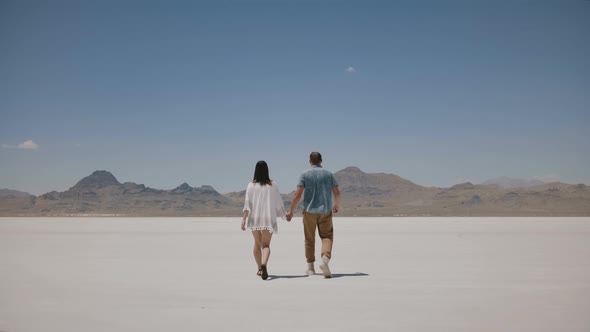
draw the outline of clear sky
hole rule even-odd
[[[333,171],[356,165],[366,172],[394,173],[424,186],[447,186],[466,181],[477,183],[498,176],[590,183],[590,0],[524,1],[182,1],[0,1],[0,188],[17,189],[39,194],[53,190],[63,191],[95,170],[110,170],[121,182],[130,181],[168,190],[186,181],[192,186],[211,185],[222,193],[246,189],[258,159],[266,160],[282,192],[294,190],[299,173],[308,167],[308,154],[316,149],[324,155],[324,167]]]

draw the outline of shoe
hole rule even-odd
[[[311,275],[315,275],[315,272],[314,263],[308,263],[308,268],[305,273],[309,276]]]
[[[329,268],[329,263],[330,259],[325,256],[322,256],[322,261],[320,265],[320,268],[325,278],[331,278],[332,276],[332,275]]]
[[[268,277],[268,275],[266,265],[261,265],[262,271],[262,272],[261,276],[262,280],[266,280]]]

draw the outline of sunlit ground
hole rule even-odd
[[[334,279],[325,279],[320,275],[306,277],[301,219],[279,223],[279,233],[273,237],[268,281],[258,278],[252,252],[252,235],[239,229],[240,222],[238,218],[50,218],[26,219],[0,218],[0,331],[10,332],[121,331],[405,331],[532,331],[590,331],[590,218],[335,218],[334,256],[331,263]]]

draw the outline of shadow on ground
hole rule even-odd
[[[269,275],[268,281],[274,280],[277,279],[287,279],[304,278],[311,277],[307,275]],[[332,274],[332,278],[351,277],[355,277],[368,276],[370,275],[365,273],[359,272],[355,272],[357,273],[336,273]],[[317,273],[313,276],[322,276],[322,274],[321,273]]]
[[[291,279],[300,278],[304,278],[309,277],[306,275],[269,275],[267,281],[269,281],[277,279]]]
[[[342,274],[336,273],[332,274],[332,278],[349,277],[350,277],[369,276],[370,275],[365,273],[359,272],[355,272],[357,273],[340,273]]]

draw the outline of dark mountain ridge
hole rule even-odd
[[[520,179],[503,176],[501,177],[490,179],[483,182],[482,184],[487,185],[497,185],[504,188],[509,188],[530,187],[537,186],[545,184],[545,182],[540,180],[534,179]]]
[[[505,188],[495,185],[464,183],[447,188],[424,187],[396,175],[383,173],[366,173],[356,167],[348,167],[335,173],[342,195],[341,216],[500,216],[590,216],[590,188],[584,184],[572,185],[561,183],[549,183],[530,187]],[[28,194],[3,194],[6,190],[0,192],[0,216],[49,216],[84,215],[163,216],[240,216],[244,200],[244,191],[221,194],[210,186],[192,187],[186,182],[170,190],[155,189],[131,182],[120,183],[109,171],[101,170],[92,173],[64,192],[53,191],[36,197]],[[282,195],[285,207],[289,207],[293,192]]]
[[[110,172],[103,170],[97,170],[90,175],[84,178],[74,185],[70,190],[75,190],[79,191],[89,189],[97,189],[109,186],[121,186],[121,184]]]
[[[6,199],[23,198],[27,198],[33,196],[34,198],[34,195],[32,195],[26,192],[16,190],[6,189],[0,189],[0,199]]]
[[[238,211],[238,205],[231,199],[223,196],[210,186],[192,187],[185,182],[172,190],[164,190],[151,188],[144,185],[131,182],[120,183],[110,172],[102,170],[94,172],[81,180],[69,189],[63,192],[54,191],[38,196],[32,205],[8,207],[0,200],[0,215],[17,213],[23,215],[118,215],[141,216],[167,216],[171,215],[186,216],[203,216],[228,215]]]

